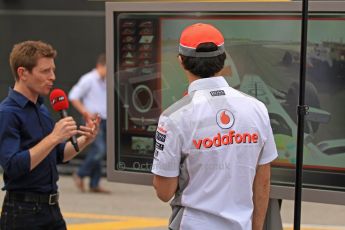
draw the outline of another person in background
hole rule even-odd
[[[198,23],[188,27],[181,33],[179,48],[179,61],[184,69],[189,81],[188,94],[162,113],[159,120],[156,136],[156,147],[152,171],[155,175],[153,182],[158,197],[163,201],[167,202],[175,195],[171,203],[173,211],[170,220],[169,229],[208,230],[262,230],[269,199],[270,181],[270,163],[278,156],[267,110],[264,104],[256,99],[230,87],[226,81],[219,73],[223,67],[226,56],[223,34],[212,25]]]
[[[2,189],[6,191],[1,214],[1,224],[0,229],[4,230],[17,229],[66,229],[66,225],[59,208],[59,198],[57,182],[58,178],[57,164],[68,161],[78,154],[70,142],[65,143],[72,135],[82,134],[78,139],[80,149],[84,148],[95,139],[100,121],[99,117],[93,121],[89,118],[86,122],[87,126],[81,126],[79,131],[72,117],[64,118],[55,123],[44,104],[42,96],[48,95],[56,78],[54,59],[57,53],[51,45],[38,41],[26,41],[14,45],[10,57],[10,65],[15,81],[14,87],[9,89],[9,94],[0,104],[0,163],[4,171],[3,177],[5,185]]]
[[[92,70],[82,76],[76,85],[74,85],[69,94],[69,98],[72,104],[83,117],[85,121],[89,119],[94,119],[98,114],[101,118],[100,129],[95,141],[93,143],[87,150],[86,157],[83,163],[73,177],[78,189],[83,192],[85,192],[84,177],[89,176],[90,178],[90,182],[89,186],[90,192],[103,193],[109,193],[111,192],[100,186],[100,181],[102,173],[101,161],[103,160],[106,154],[106,63],[105,54],[100,54],[97,60],[95,69]]]

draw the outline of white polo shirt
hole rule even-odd
[[[230,87],[223,77],[213,77],[194,81],[190,84],[187,95],[164,111],[160,118],[156,134],[156,145],[152,170],[154,174],[166,177],[174,177],[179,176],[179,189],[171,203],[173,211],[170,221],[170,229],[197,230],[251,230],[253,209],[252,192],[254,179],[257,165],[269,163],[277,157],[277,152],[267,110],[264,104],[256,99]]]
[[[69,93],[69,100],[81,100],[83,104],[88,111],[93,114],[98,113],[102,119],[106,119],[106,80],[101,78],[101,77],[95,68],[93,70],[83,75],[79,80],[77,84],[73,86],[73,87]]]

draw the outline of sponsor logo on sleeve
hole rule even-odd
[[[156,149],[163,151],[164,149],[164,144],[162,144],[158,142],[156,142]]]
[[[167,133],[167,130],[165,129],[166,128],[160,125],[157,127],[157,129],[158,131],[165,134]]]
[[[159,161],[158,154],[159,156],[159,152],[160,151],[156,150],[154,152],[154,159],[157,161]]]
[[[156,144],[155,143],[156,151],[163,151],[164,149],[164,144],[166,140],[167,128],[166,130],[165,124],[164,122],[160,122],[158,125],[155,136]]]
[[[161,133],[158,131],[156,131],[156,140],[164,143],[166,139],[166,135]]]

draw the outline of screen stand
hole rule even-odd
[[[283,229],[281,216],[280,213],[281,200],[275,199],[271,199],[270,198],[268,207],[265,221],[264,225],[263,230],[281,230]]]

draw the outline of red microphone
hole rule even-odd
[[[64,118],[68,116],[67,111],[69,104],[67,97],[64,91],[60,89],[54,89],[50,94],[50,101],[52,106],[55,111],[60,113],[61,118]],[[77,139],[75,135],[73,135],[70,139],[71,142],[76,152],[79,152],[79,149]]]

